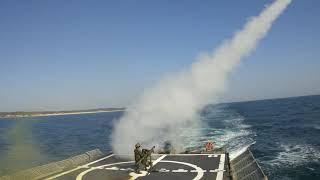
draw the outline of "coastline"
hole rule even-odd
[[[101,110],[91,111],[87,111],[63,112],[58,112],[42,113],[28,114],[9,114],[1,116],[0,114],[0,118],[16,118],[33,117],[38,117],[55,116],[71,115],[86,114],[94,114],[98,113],[113,112],[121,112],[126,110],[124,109],[116,109],[112,110]]]

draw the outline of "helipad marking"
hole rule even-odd
[[[222,180],[223,178],[223,173],[225,162],[225,154],[221,154],[220,159],[219,166],[218,170],[219,170],[217,173],[216,180]]]
[[[169,172],[171,171],[164,168],[162,168],[158,171],[161,172]]]
[[[176,161],[160,160],[157,162],[164,163],[173,163],[186,165],[191,167],[195,169],[197,173],[196,177],[192,179],[195,180],[199,180],[203,177],[204,173],[204,170],[197,166],[193,164],[184,162]],[[141,171],[141,174],[137,174],[133,172],[129,174],[131,176],[130,180],[133,180],[139,177],[145,176],[149,174],[145,171]],[[172,170],[172,172],[187,172],[188,170],[179,169],[177,170]],[[169,170],[165,171],[167,172],[171,171]],[[162,160],[164,158],[163,156]]]
[[[105,157],[97,160],[89,163],[83,166],[88,166],[103,160],[111,157],[115,155],[113,154],[110,155]]]
[[[134,172],[129,173],[129,174],[131,177],[130,176],[129,180],[133,180],[139,177],[145,176],[151,173],[147,172],[145,173],[144,174],[142,170],[140,174],[138,174]],[[157,159],[152,163],[153,165],[154,166],[164,158],[167,156],[165,155],[163,155]]]
[[[117,167],[109,167],[111,168],[106,168],[104,169],[111,170],[119,170],[119,168]]]
[[[223,171],[224,172],[226,170],[222,170],[217,169],[213,170],[210,170],[210,172],[218,172]]]
[[[190,170],[190,172],[197,172],[197,176],[193,180],[198,180],[202,178],[204,172],[218,172],[217,175],[217,180],[222,180],[223,176],[225,159],[225,154],[214,154],[215,155],[209,154],[170,154],[168,155],[162,155],[161,157],[154,161],[154,165],[160,162],[176,163],[181,164],[187,165],[191,167],[195,168],[195,170]],[[203,170],[199,167],[193,164],[177,161],[162,161],[163,158],[167,156],[194,156],[197,155],[212,157],[216,157],[220,155],[220,159],[219,168],[214,170]],[[94,170],[99,169],[110,166],[119,164],[134,163],[134,161],[119,162],[117,163],[107,164],[95,167],[90,167],[88,166],[113,156],[115,155],[113,154],[110,155],[102,158],[84,165],[78,167],[68,171],[63,172],[54,176],[47,178],[46,179],[46,180],[50,180],[64,175],[83,168],[90,168],[82,172],[77,176],[76,180],[82,180],[83,176],[89,172]],[[126,169],[120,169],[106,168],[104,169],[115,170],[122,170],[124,171]],[[170,172],[170,170],[163,169],[162,173],[163,172]],[[127,171],[134,170],[131,168],[127,168]]]
[[[199,172],[196,170],[190,170],[190,172]],[[206,170],[202,170],[203,173],[206,173],[208,171]],[[210,171],[209,169],[208,172]]]
[[[136,178],[145,176],[149,173],[146,171],[140,171],[140,174],[137,174],[133,172],[129,173],[129,175],[132,176],[128,179],[131,180],[135,180]]]
[[[157,171],[160,172],[165,173],[167,172],[171,172],[169,171],[176,173],[180,173],[189,172],[196,173],[200,171],[198,170],[190,170],[182,169],[170,170],[163,168],[161,168],[161,169]],[[124,168],[112,167],[108,168],[98,167],[93,167],[91,168],[97,169],[101,169],[117,171],[129,171],[133,172],[134,170],[135,169],[129,168]],[[215,173],[221,171],[227,171],[225,170],[213,169],[215,170],[202,170],[203,173],[209,172],[211,173]]]
[[[157,159],[152,163],[153,165],[153,166],[157,164],[159,162],[164,158],[167,156],[165,155],[163,155]]]
[[[103,167],[111,166],[116,165],[123,164],[134,163],[134,161],[128,161],[124,162],[120,162],[108,164],[95,167],[91,167],[91,168],[86,170],[82,172],[77,176],[76,180],[82,180],[83,176],[89,172],[100,168]]]
[[[214,155],[212,154],[195,154],[189,153],[191,154],[167,154],[167,156],[205,156]],[[221,154],[213,154],[218,156],[219,155],[223,155]]]
[[[123,171],[134,171],[134,169],[130,168],[121,168],[118,170]]]
[[[97,160],[81,166],[79,166],[75,168],[61,173],[45,179],[45,180],[49,180],[54,179],[56,178],[72,172],[82,168],[89,168],[88,166],[95,163],[111,157],[115,155],[113,154],[110,155]]]
[[[182,169],[178,169],[176,170],[172,170],[172,172],[188,172],[188,170]]]
[[[199,167],[193,164],[184,162],[176,161],[170,161],[167,160],[163,161],[159,161],[161,162],[174,163],[186,165],[191,167],[195,169],[196,171],[197,169],[197,175],[194,179],[193,177],[193,180],[199,180],[203,177],[204,173],[203,174],[203,169],[202,169]]]
[[[128,163],[132,163],[135,161],[129,161],[127,162],[121,162],[109,164],[104,165],[96,167],[93,167],[80,173],[77,177],[76,180],[82,180],[83,176],[89,172],[99,168],[103,168],[103,167],[115,165]],[[155,161],[154,160],[154,165],[161,161],[166,155],[162,155],[162,156]],[[119,170],[119,168],[117,169],[115,169],[116,167],[115,168],[111,169],[113,168],[107,168],[105,169],[112,170]],[[136,177],[135,173],[133,172],[128,175],[131,175],[132,173],[133,177]],[[145,176],[143,172],[144,171],[141,171],[143,176]],[[141,175],[140,173],[138,177],[142,176]],[[147,172],[146,173],[147,175]]]

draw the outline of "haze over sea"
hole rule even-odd
[[[201,111],[201,120],[206,124],[205,128],[188,130],[180,129],[182,135],[190,140],[186,147],[191,148],[199,148],[208,140],[215,140],[218,146],[227,145],[229,151],[233,154],[252,143],[251,150],[270,179],[320,179],[320,120],[320,95],[280,99],[264,100],[246,102],[228,103],[208,106]],[[122,116],[123,112],[72,115],[10,119],[0,119],[0,175],[10,173],[22,169],[50,162],[59,160],[97,148],[107,152],[111,150],[110,137],[114,123]],[[204,131],[205,137],[194,137],[195,131]]]

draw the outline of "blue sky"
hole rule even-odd
[[[189,66],[200,53],[210,51],[226,39],[231,38],[235,31],[240,30],[249,17],[259,14],[265,4],[271,3],[271,0],[251,0],[235,1],[231,0],[175,1],[170,0],[104,1],[39,0],[21,1],[1,0],[0,8],[0,111],[81,109],[103,107],[125,106],[136,98],[146,88],[157,82],[163,75],[178,71]],[[281,17],[277,20],[269,33],[250,57],[246,58],[232,74],[228,82],[228,90],[220,101],[237,101],[305,95],[320,94],[320,59],[320,20],[320,0],[293,0],[293,2]]]

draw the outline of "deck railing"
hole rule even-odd
[[[90,162],[102,157],[104,155],[99,149],[95,149],[87,152],[83,154],[71,157],[67,159],[56,162],[49,163],[49,164],[39,166],[29,169],[18,172],[14,174],[0,177],[0,180],[20,180],[41,179],[61,172]]]
[[[231,160],[230,165],[232,176],[233,180],[266,180],[268,179],[266,175],[265,175],[263,171],[254,157],[252,153],[248,148],[247,150],[240,155],[235,158],[236,159]]]

